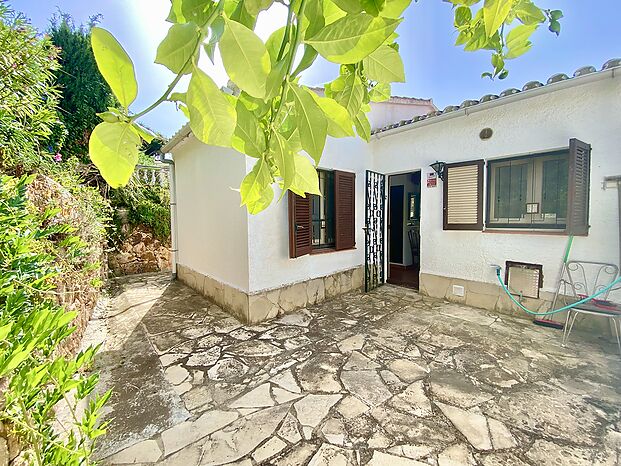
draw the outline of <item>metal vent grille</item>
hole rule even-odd
[[[542,265],[507,261],[506,264],[506,274],[505,281],[511,293],[522,297],[539,298],[539,292],[543,285],[543,280]]]

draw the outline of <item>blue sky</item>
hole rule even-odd
[[[510,76],[504,81],[490,81],[479,76],[489,68],[489,54],[485,52],[466,52],[454,46],[455,33],[452,26],[452,13],[450,4],[437,0],[419,0],[407,9],[405,20],[398,29],[401,54],[405,63],[407,83],[393,85],[393,95],[432,98],[438,107],[459,103],[468,98],[477,98],[487,93],[498,93],[510,87],[521,87],[525,82],[535,79],[544,81],[553,73],[564,72],[570,75],[577,68],[584,65],[594,65],[599,69],[607,59],[621,56],[621,41],[617,35],[618,21],[621,16],[621,0],[540,0],[536,3],[542,7],[563,10],[562,31],[559,38],[542,27],[533,36],[534,47],[529,53],[509,63]],[[10,4],[15,10],[22,11],[40,31],[46,29],[53,13],[59,9],[72,15],[78,23],[87,21],[89,16],[100,13],[104,16],[100,26],[107,28],[119,39],[134,61],[139,82],[139,96],[131,109],[139,111],[157,99],[174,76],[162,66],[153,64],[157,45],[165,35],[168,25],[164,20],[169,9],[169,0],[11,0]],[[142,122],[169,137],[186,121],[172,104],[165,104],[145,117]],[[303,77],[304,82],[311,85],[320,85],[332,79],[336,73],[334,65],[322,61],[317,63]],[[259,33],[264,39],[285,20],[283,10],[276,9],[261,15]],[[205,67],[219,84],[226,84],[226,78],[221,67],[205,63]]]

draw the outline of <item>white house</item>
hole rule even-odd
[[[385,281],[420,289],[423,294],[505,312],[513,307],[498,284],[492,263],[507,267],[516,262],[514,281],[530,308],[543,305],[555,290],[559,269],[569,234],[576,235],[571,257],[619,264],[619,210],[617,189],[606,189],[605,177],[621,175],[621,60],[610,60],[599,71],[592,67],[581,68],[571,77],[559,73],[544,83],[528,82],[522,90],[512,89],[438,111],[430,100],[398,98],[372,106],[370,118],[374,131],[370,144],[356,138],[329,139],[319,169],[323,198],[290,196],[254,217],[239,206],[239,194],[234,190],[255,161],[229,149],[207,146],[195,139],[186,125],[162,150],[173,154],[176,185],[176,261],[178,278],[206,295],[245,322],[258,322],[366,285],[369,289]]]

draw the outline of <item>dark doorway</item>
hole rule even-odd
[[[396,175],[390,175],[389,180],[389,217],[388,221],[389,235],[389,259],[388,282],[394,284],[418,289],[420,265],[420,211],[421,177],[420,171]]]
[[[390,206],[389,218],[390,240],[390,263],[403,263],[403,230],[404,208],[404,186],[402,185],[390,186],[389,202]]]

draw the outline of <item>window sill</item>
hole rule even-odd
[[[313,255],[321,255],[329,253],[333,253],[347,251],[355,250],[356,248],[357,247],[354,247],[350,248],[342,249],[338,250],[334,248],[322,248],[312,249],[310,254]]]
[[[487,228],[483,230],[483,233],[496,234],[505,234],[528,235],[533,235],[556,236],[568,236],[567,230],[557,230],[535,229],[522,229],[500,228]]]

